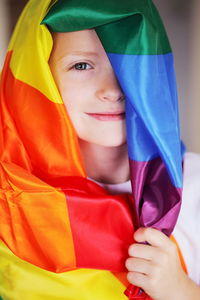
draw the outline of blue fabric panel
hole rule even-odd
[[[107,53],[108,56],[121,86],[126,97],[126,113],[127,131],[129,156],[131,160],[142,161],[147,161],[157,157],[161,157],[167,168],[173,184],[177,187],[182,187],[182,160],[179,121],[176,83],[172,53],[161,55],[129,55],[115,54]]]

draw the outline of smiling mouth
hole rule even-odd
[[[107,112],[103,113],[85,113],[91,117],[101,121],[116,121],[125,119],[125,112]]]

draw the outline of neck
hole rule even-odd
[[[86,142],[82,140],[79,140],[80,147],[84,162],[87,175],[90,178],[100,182],[105,183],[115,184],[124,182],[129,179],[129,164],[127,150],[127,143],[120,146],[114,147],[108,147],[102,146],[95,144]]]

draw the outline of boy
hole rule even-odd
[[[129,179],[130,175],[128,161],[125,127],[125,118],[124,95],[100,41],[94,29],[64,33],[53,33],[53,51],[51,36],[47,28],[40,24],[50,6],[50,1],[30,1],[21,19],[10,45],[10,51],[2,77],[2,118],[3,122],[1,167],[2,189],[1,209],[2,221],[1,238],[7,246],[1,244],[1,267],[3,278],[0,291],[3,298],[9,298],[54,299],[65,298],[74,299],[126,299],[123,294],[126,272],[120,275],[119,271],[124,271],[128,245],[130,258],[126,261],[129,282],[142,288],[154,299],[184,299],[199,297],[199,288],[189,280],[181,269],[176,249],[171,241],[161,233],[154,229],[140,229],[136,231],[134,237],[137,242],[147,241],[150,245],[132,244],[133,231],[131,201],[126,194],[131,192]],[[87,178],[109,185],[120,185],[122,195],[111,195]],[[114,273],[98,269],[110,270]],[[10,252],[9,247],[15,254]]]

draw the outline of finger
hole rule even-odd
[[[142,258],[148,260],[152,260],[159,255],[158,250],[158,249],[149,245],[147,245],[135,243],[130,246],[128,250],[129,255],[132,257]]]
[[[154,265],[158,263],[156,262],[160,262],[166,259],[166,257],[167,253],[160,248],[152,246],[140,244],[134,244],[129,247],[129,254],[131,257],[129,258],[138,258],[146,260],[154,264]]]
[[[151,262],[147,260],[143,259],[133,258],[128,258],[126,261],[125,265],[129,272],[134,272],[141,273],[146,275],[150,275],[151,269],[152,269]]]
[[[140,273],[134,272],[128,272],[127,276],[127,280],[132,284],[141,288],[145,290],[147,285],[148,278],[147,275],[145,275]]]
[[[147,242],[151,245],[157,247],[159,247],[165,249],[168,244],[169,243],[171,242],[167,236],[158,230],[153,228],[147,227],[149,228],[140,228],[136,231],[134,235],[134,239],[138,242]]]

